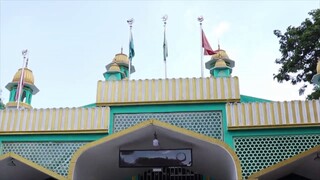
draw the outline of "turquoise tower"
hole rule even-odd
[[[119,80],[126,79],[129,75],[129,64],[130,62],[127,55],[122,53],[122,49],[121,52],[121,53],[116,54],[112,61],[112,62],[105,66],[107,71],[103,74],[105,78],[106,81],[111,80]],[[135,69],[133,65],[132,64],[130,65],[131,69],[130,74],[134,73],[135,71]]]
[[[6,87],[10,92],[9,101],[6,105],[6,108],[16,108],[18,104],[18,100],[19,102],[19,107],[22,108],[30,109],[32,108],[31,104],[32,96],[39,92],[39,89],[35,86],[34,82],[34,78],[33,74],[31,70],[27,68],[20,68],[16,73],[13,78],[12,82],[8,83]],[[20,98],[16,98],[17,96],[18,90],[18,86],[21,79],[22,72],[24,73],[22,81],[23,83],[22,89],[21,93]]]
[[[5,106],[3,102],[1,96],[0,99],[0,110],[6,109],[5,108]]]
[[[235,62],[229,58],[225,50],[223,50],[219,48],[216,54],[212,55],[211,60],[209,61],[205,64],[206,68],[210,70],[210,72],[211,76],[216,77],[230,77],[232,72],[232,68],[235,66]]]

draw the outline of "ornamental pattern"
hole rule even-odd
[[[114,132],[118,132],[122,130],[126,129],[143,121],[151,119],[155,119],[183,128],[190,130],[212,137],[223,140],[223,126],[222,111],[206,111],[204,112],[183,112],[161,113],[149,113],[127,114],[114,114]]]
[[[275,164],[316,146],[320,144],[320,135],[293,135],[289,136],[274,136],[252,137],[240,137],[234,138],[235,150],[241,162],[242,171],[242,175],[246,178],[252,174],[260,170]]]
[[[46,168],[63,176],[67,176],[68,172],[69,164],[72,156],[79,148],[88,142],[18,142],[20,143],[12,142],[3,142],[2,147],[3,145],[3,154],[7,153],[12,152],[20,156]]]

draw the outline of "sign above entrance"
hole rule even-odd
[[[120,150],[119,153],[119,166],[124,168],[133,167],[178,167],[185,166],[190,167],[192,164],[192,150],[190,149],[163,149],[159,150]]]

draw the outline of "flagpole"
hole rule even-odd
[[[167,79],[167,65],[166,60],[167,56],[166,58],[167,54],[167,50],[165,46],[167,46],[165,32],[166,34],[166,22],[168,18],[167,14],[166,16],[165,14],[162,18],[162,19],[164,23],[164,45],[163,49],[164,47],[163,51],[165,68],[165,79]]]
[[[133,58],[129,57],[129,65],[128,69],[129,67],[128,76],[129,81],[130,79],[131,69],[131,65],[132,59]],[[132,25],[130,25],[130,38],[129,42],[130,44],[132,33],[131,35],[132,31]],[[129,49],[129,53],[130,55],[130,51]]]
[[[198,19],[198,20],[200,23],[200,35],[201,39],[200,37],[201,41],[200,46],[201,60],[201,75],[202,79],[204,76],[203,57],[203,52],[202,37],[202,23],[204,19],[203,16],[199,16]]]
[[[128,73],[129,71],[128,78],[129,79],[130,79],[131,69],[132,57],[130,55],[130,50],[131,52],[130,48],[130,44],[132,40],[132,25],[134,21],[134,19],[132,18],[128,20],[127,21],[128,25],[129,24],[130,29],[129,44],[129,69]]]
[[[28,51],[27,49],[22,51],[23,59],[22,71],[20,77],[19,86],[18,86],[19,88],[16,93],[18,93],[17,96],[18,97],[17,100],[17,108],[18,110],[20,105],[20,101],[22,86],[22,82],[24,77],[24,73],[26,61],[26,58]]]

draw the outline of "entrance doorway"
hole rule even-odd
[[[146,171],[142,174],[138,175],[138,179],[141,180],[201,180],[203,179],[203,175],[195,173],[187,169],[180,167],[167,167],[165,168],[153,169]]]

